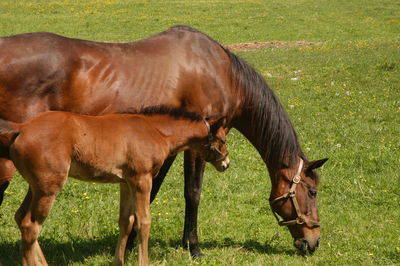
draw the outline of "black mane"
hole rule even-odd
[[[280,163],[286,163],[290,166],[296,163],[296,156],[306,159],[301,149],[297,135],[293,126],[287,114],[275,94],[267,84],[263,77],[258,73],[244,60],[238,57],[227,49],[221,46],[230,57],[231,65],[231,74],[234,82],[233,86],[240,90],[245,99],[244,108],[244,113],[248,115],[251,122],[255,144],[261,155],[269,166],[279,166]],[[284,160],[288,158],[289,161]]]
[[[268,166],[272,166],[279,167],[279,164],[287,164],[289,167],[296,163],[296,157],[300,156],[303,160],[307,160],[303,153],[295,130],[286,112],[283,108],[277,97],[260,74],[244,60],[234,54],[217,42],[205,34],[198,30],[188,26],[182,25],[178,25],[170,28],[176,30],[181,30],[195,32],[206,36],[217,45],[221,47],[229,57],[231,62],[230,74],[233,82],[232,86],[237,89],[239,94],[245,98],[244,108],[243,112],[246,117],[241,117],[245,120],[247,119],[251,121],[251,135],[252,141]]]
[[[189,112],[183,108],[177,108],[169,107],[164,105],[161,105],[157,106],[153,106],[143,107],[139,109],[130,108],[126,110],[117,113],[124,114],[141,114],[150,116],[151,115],[168,115],[177,118],[182,118],[194,121],[199,121],[203,120],[203,116],[198,113],[194,112]]]

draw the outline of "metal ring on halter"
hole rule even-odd
[[[290,191],[281,196],[274,199],[270,200],[271,209],[273,214],[277,220],[279,225],[282,226],[290,226],[300,224],[310,224],[313,226],[320,226],[320,223],[316,221],[309,219],[308,219],[302,215],[296,197],[295,198],[296,187],[301,181],[301,172],[303,168],[304,161],[300,158],[299,166],[296,174],[293,178],[291,184]],[[272,205],[278,201],[282,200],[286,200],[287,199],[291,199],[296,212],[297,216],[295,219],[289,220],[283,220],[281,222],[276,212],[272,209]]]

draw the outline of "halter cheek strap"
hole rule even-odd
[[[210,125],[207,120],[203,118],[203,121],[207,129],[208,134],[210,137],[211,133],[211,131],[210,133],[211,129]]]
[[[271,209],[280,226],[289,226],[299,224],[310,224],[313,226],[318,226],[321,224],[320,223],[311,219],[309,219],[301,214],[300,208],[297,200],[295,196],[296,194],[296,190],[297,184],[299,184],[301,180],[301,172],[303,168],[304,162],[301,158],[300,161],[298,169],[296,174],[293,178],[291,184],[291,186],[289,192],[288,192],[283,195],[272,200],[270,200]],[[281,222],[276,212],[272,209],[272,205],[278,201],[285,200],[290,198],[292,202],[296,212],[297,216],[295,219],[289,220],[283,220]]]

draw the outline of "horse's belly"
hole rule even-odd
[[[84,164],[77,162],[72,162],[69,172],[69,176],[78,179],[82,181],[100,183],[117,183],[124,182],[122,175],[122,169],[114,168],[109,171],[104,171],[106,170],[96,168],[89,165]]]

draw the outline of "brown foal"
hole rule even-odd
[[[57,111],[43,113],[24,123],[14,123],[0,119],[0,140],[4,143],[8,143],[9,151],[7,158],[11,159],[23,177],[29,184],[29,190],[22,204],[15,215],[15,219],[21,231],[22,239],[23,265],[46,265],[47,263],[37,239],[44,221],[48,215],[57,195],[69,176],[85,181],[120,184],[120,213],[119,222],[120,232],[113,265],[123,265],[125,248],[129,233],[134,227],[139,237],[139,265],[148,265],[148,242],[150,226],[150,194],[153,180],[166,159],[184,150],[191,149],[201,158],[211,162],[221,172],[229,166],[228,152],[225,144],[226,138],[224,128],[225,118],[213,119],[203,119],[200,115],[175,109],[152,108],[141,114],[112,114],[101,116],[87,116]]]

